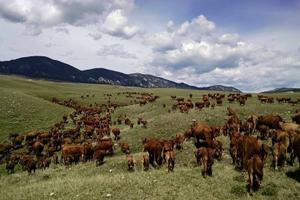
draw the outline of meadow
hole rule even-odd
[[[226,100],[222,106],[217,106],[213,109],[205,109],[201,110],[193,109],[187,114],[176,111],[168,112],[173,104],[170,95],[187,98],[191,93],[193,102],[200,100],[208,91],[203,91],[160,88],[151,89],[105,85],[69,83],[34,80],[21,77],[0,75],[0,143],[7,141],[9,133],[25,133],[32,130],[48,130],[50,126],[61,120],[63,115],[71,113],[72,109],[52,103],[51,99],[55,97],[65,100],[72,98],[82,104],[87,105],[94,103],[107,103],[108,97],[104,94],[112,94],[111,101],[120,105],[112,115],[113,122],[121,114],[125,114],[135,123],[134,129],[124,125],[111,126],[121,128],[121,142],[126,142],[130,144],[132,153],[136,162],[136,168],[134,172],[128,172],[125,157],[116,145],[116,154],[111,157],[106,157],[103,165],[96,167],[95,162],[80,163],[67,169],[62,165],[51,165],[49,169],[43,170],[37,170],[35,174],[29,176],[18,167],[15,173],[11,175],[7,175],[4,164],[0,165],[0,199],[211,199],[300,199],[300,175],[298,161],[293,167],[287,166],[276,171],[270,166],[272,157],[270,155],[264,169],[264,177],[261,188],[251,197],[247,196],[246,184],[247,178],[246,174],[235,170],[228,152],[229,146],[229,139],[223,136],[217,137],[223,142],[224,152],[222,161],[215,161],[213,168],[213,176],[205,178],[201,176],[201,168],[196,165],[193,152],[194,148],[192,141],[185,141],[183,151],[176,151],[176,162],[174,172],[168,173],[165,164],[159,170],[151,168],[147,173],[142,170],[142,138],[147,137],[170,138],[178,132],[183,132],[190,126],[193,119],[203,121],[210,125],[223,125],[227,119],[226,110],[229,104]],[[229,105],[237,111],[242,120],[252,114],[258,115],[271,113],[278,114],[286,121],[291,121],[290,117],[300,105],[278,104],[261,104],[253,93],[253,97],[248,100],[245,106],[234,103]],[[128,91],[149,92],[161,97],[154,102],[142,106],[134,103],[132,99],[116,93]],[[144,128],[136,125],[137,117],[144,117],[148,122],[148,127]],[[268,94],[268,96],[289,96],[293,98],[300,98],[300,93],[281,93],[279,94]],[[81,96],[89,94],[89,98],[82,99]],[[166,104],[165,109],[162,104]]]

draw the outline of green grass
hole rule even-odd
[[[191,141],[184,143],[184,151],[176,151],[176,164],[174,173],[167,173],[165,164],[158,170],[152,169],[146,173],[142,169],[141,138],[151,136],[162,138],[172,137],[178,132],[183,132],[189,127],[192,119],[202,120],[211,125],[222,125],[226,118],[226,108],[229,104],[225,101],[223,106],[217,106],[213,109],[205,109],[201,111],[193,109],[187,114],[176,112],[168,112],[172,105],[171,95],[187,98],[192,93],[194,102],[199,100],[206,91],[181,90],[177,89],[145,89],[129,87],[87,84],[60,83],[9,76],[0,76],[0,141],[5,141],[9,133],[13,132],[24,133],[31,130],[47,130],[51,125],[60,120],[63,115],[72,112],[72,110],[59,105],[52,104],[49,100],[54,96],[65,100],[71,98],[85,105],[92,103],[105,103],[109,99],[103,94],[108,93],[112,94],[111,101],[122,105],[113,115],[113,122],[121,114],[126,114],[135,124],[133,130],[124,125],[117,125],[121,130],[121,141],[129,142],[136,162],[136,172],[128,173],[125,157],[117,146],[115,156],[105,158],[106,163],[99,167],[95,167],[95,162],[81,163],[68,169],[60,165],[51,165],[50,169],[44,170],[39,170],[34,174],[29,176],[18,168],[15,174],[10,175],[6,174],[4,165],[0,165],[0,199],[248,199],[246,188],[247,174],[234,170],[228,151],[229,139],[223,136],[217,138],[222,141],[225,148],[224,156],[222,161],[215,161],[213,168],[213,176],[205,179],[201,176],[201,168],[196,167],[193,151],[194,147]],[[264,178],[260,190],[254,193],[253,199],[300,199],[300,183],[285,174],[299,168],[298,163],[293,167],[288,166],[275,172],[270,166],[271,160],[271,155],[264,169]],[[244,118],[251,114],[264,114],[271,113],[281,115],[286,121],[290,121],[291,113],[300,108],[300,105],[293,106],[285,104],[262,104],[258,102],[255,94],[247,102],[246,106],[242,107],[236,104],[229,105],[236,109],[240,116]],[[133,103],[132,99],[116,93],[126,91],[152,92],[160,97],[156,102],[142,106]],[[148,120],[148,129],[136,125],[136,119],[141,116]],[[300,98],[300,93],[289,94],[272,94],[268,96],[290,96],[294,98]],[[81,95],[95,94],[94,98],[80,99]],[[164,103],[167,107],[163,108]]]

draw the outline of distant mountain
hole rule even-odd
[[[241,91],[233,87],[218,85],[207,87],[197,87],[193,86],[183,83],[178,83],[162,78],[151,75],[145,74],[136,73],[132,74],[126,74],[102,68],[96,68],[82,71],[72,66],[59,61],[54,60],[47,57],[39,56],[31,56],[9,61],[4,61],[0,62],[0,74],[11,74],[27,76],[33,78],[53,80],[70,82],[93,83],[106,84],[141,87],[148,88],[173,88],[188,89],[205,90],[220,91],[237,92],[241,92]]]
[[[277,88],[269,91],[261,92],[264,93],[276,93],[291,92],[300,92],[300,88]]]

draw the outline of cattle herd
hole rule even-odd
[[[175,133],[173,137],[168,139],[156,138],[141,138],[143,150],[142,161],[144,171],[148,171],[151,166],[158,168],[166,164],[168,172],[173,172],[175,165],[175,151],[183,151],[183,146],[186,141],[193,139],[195,147],[194,154],[197,165],[202,166],[202,177],[212,176],[214,160],[221,161],[224,148],[218,136],[222,135],[230,139],[229,152],[235,169],[248,172],[248,189],[250,193],[258,188],[263,178],[263,170],[268,154],[273,157],[272,165],[276,171],[279,166],[283,167],[287,162],[292,166],[296,157],[300,163],[300,110],[296,110],[291,117],[293,122],[284,122],[281,116],[272,114],[258,116],[252,115],[242,121],[237,113],[230,105],[227,109],[228,118],[222,126],[211,126],[201,121],[193,120],[189,128],[183,133]],[[108,100],[106,104],[91,104],[87,106],[82,105],[72,99],[63,101],[54,97],[51,102],[68,107],[74,110],[71,114],[63,116],[61,121],[51,126],[48,131],[33,131],[22,134],[9,134],[9,141],[0,144],[0,163],[6,163],[7,173],[12,174],[17,163],[30,174],[37,169],[46,169],[51,164],[63,164],[67,167],[80,162],[95,161],[97,166],[103,164],[106,156],[112,156],[118,147],[125,154],[129,172],[135,170],[135,157],[131,154],[129,144],[125,142],[120,142],[121,132],[117,125],[124,124],[131,128],[136,125],[147,129],[148,121],[142,117],[131,119],[124,114],[118,116],[112,121],[112,115],[120,105],[110,102],[111,94],[104,94]],[[186,101],[183,97],[170,96],[174,103],[167,112],[174,112],[178,109],[181,113],[188,113],[190,109],[213,109],[217,106],[222,105],[226,98],[225,94],[216,93],[202,96],[202,100],[193,102],[193,94],[189,95]],[[133,98],[132,103],[136,103],[142,106],[156,101],[159,97],[151,93],[123,92],[116,95],[124,95],[128,98]],[[255,98],[250,94],[236,94],[227,94],[227,101],[229,105],[236,102],[244,107],[248,98]],[[276,98],[278,104],[288,103],[292,105],[298,104],[299,100],[291,100],[291,98]],[[262,95],[257,95],[258,100],[262,103],[275,103],[274,98]],[[80,99],[93,98],[96,95],[82,95]],[[164,109],[167,104],[163,104]]]

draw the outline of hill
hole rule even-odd
[[[71,82],[92,83],[107,84],[116,85],[131,86],[147,88],[175,88],[186,89],[209,90],[219,91],[238,92],[242,92],[234,87],[228,87],[219,85],[217,86],[206,87],[204,88],[192,86],[184,83],[178,83],[165,79],[151,75],[137,73],[135,74],[126,74],[119,72],[102,68],[96,68],[82,71],[72,66],[65,63],[42,56],[33,56],[16,59],[9,61],[4,61],[0,62],[0,73],[10,75],[8,74],[21,75],[38,79],[42,79]]]
[[[261,92],[264,93],[278,93],[289,92],[293,92],[291,93],[296,92],[300,92],[300,88],[277,88],[269,91]]]

